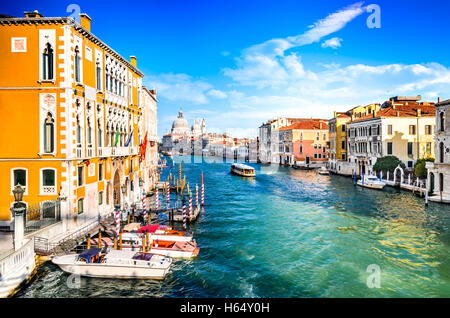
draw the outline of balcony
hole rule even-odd
[[[42,189],[42,194],[45,195],[52,195],[57,194],[56,190],[56,186],[52,185],[54,186],[43,186]]]

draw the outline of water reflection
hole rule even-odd
[[[52,264],[44,265],[32,285],[18,295],[22,297],[47,297],[51,296],[76,297],[267,297],[450,297],[450,232],[450,206],[432,204],[425,208],[423,200],[409,193],[390,188],[380,191],[356,187],[350,178],[320,175],[315,171],[301,171],[282,167],[253,165],[258,175],[254,178],[243,178],[229,173],[230,163],[209,163],[183,164],[182,169],[191,184],[200,183],[200,175],[203,170],[206,187],[204,212],[192,227],[201,250],[198,258],[188,261],[175,261],[170,274],[164,281],[132,280],[110,280],[83,278],[80,290],[68,289],[64,281],[68,277]],[[379,265],[382,272],[381,288],[369,289],[366,284],[367,268],[371,264]],[[178,164],[170,169],[165,169],[163,177],[169,172],[178,173]]]

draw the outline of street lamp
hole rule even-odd
[[[24,235],[25,225],[25,216],[24,216],[26,209],[26,204],[22,202],[23,194],[25,191],[23,187],[18,183],[13,190],[13,194],[15,199],[15,201],[13,209],[14,213],[14,249],[17,250],[23,246]]]
[[[23,187],[19,184],[17,184],[14,188],[14,190],[12,191],[16,202],[18,202],[22,201],[23,195],[23,194],[25,191]]]

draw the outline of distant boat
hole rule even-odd
[[[233,173],[240,176],[247,177],[253,177],[257,174],[255,174],[255,170],[253,167],[243,164],[233,163],[235,164],[232,164],[230,169],[232,173]]]
[[[319,174],[324,175],[329,175],[329,170],[324,167],[321,167],[318,171]]]
[[[60,267],[64,271],[73,274],[77,274],[82,276],[106,278],[136,278],[159,279],[163,279],[169,271],[170,267],[172,263],[172,259],[159,255],[148,253],[130,251],[112,250],[106,253],[102,253],[100,248],[91,248],[79,254],[69,254],[55,257],[51,261]]]
[[[368,176],[363,176],[363,178],[357,181],[357,185],[373,189],[382,189],[385,187],[385,183],[379,180],[376,176],[370,175]]]
[[[303,166],[297,165],[293,165],[292,168],[300,170],[314,170],[314,168],[309,166],[310,165]]]

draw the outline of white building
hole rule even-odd
[[[429,201],[433,201],[450,203],[450,122],[450,99],[436,103],[436,110],[435,123],[437,128],[435,134],[435,151],[436,155],[434,163],[430,162],[425,163],[428,170],[427,187],[430,193]]]
[[[354,165],[354,171],[357,175],[373,173],[373,167],[378,158],[390,155],[398,157],[405,165],[408,169],[412,170],[417,159],[430,157],[434,157],[434,144],[433,135],[435,120],[435,110],[434,103],[424,102],[419,102],[420,96],[411,97],[403,96],[397,96],[384,103],[379,111],[363,117],[357,118],[352,118],[352,121],[347,123],[348,131],[348,154],[349,163]]]

